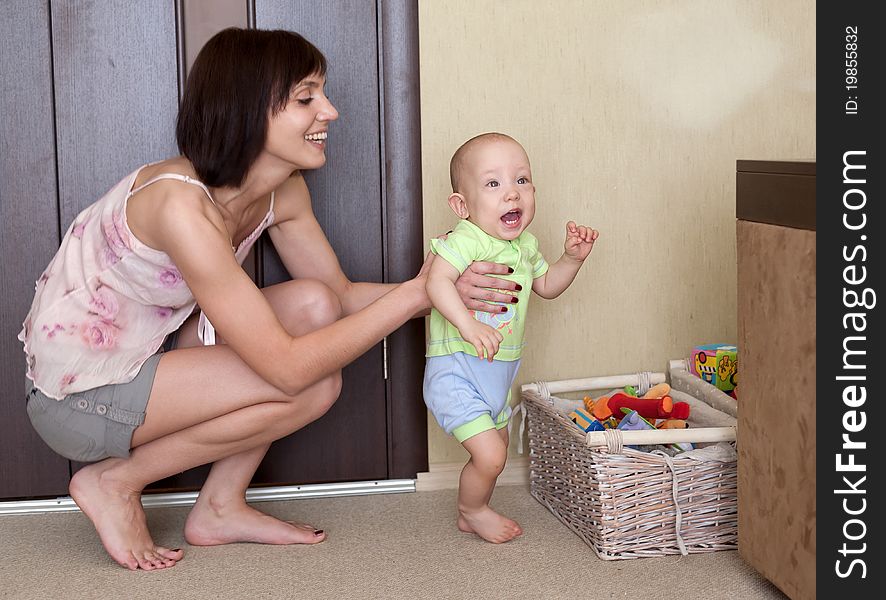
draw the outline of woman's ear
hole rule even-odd
[[[453,193],[449,196],[448,201],[449,205],[453,211],[459,218],[464,219],[469,218],[469,213],[464,196],[459,193]]]

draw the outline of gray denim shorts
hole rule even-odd
[[[82,462],[94,462],[110,457],[128,458],[133,431],[144,422],[146,408],[159,361],[162,355],[162,351],[147,359],[134,379],[129,383],[108,385],[68,395],[60,401],[50,398],[33,386],[33,382],[26,378],[27,413],[34,428],[47,445],[59,454],[71,460]]]

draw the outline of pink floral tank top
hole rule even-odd
[[[130,382],[135,377],[144,361],[158,351],[168,334],[178,329],[195,309],[196,300],[168,255],[145,245],[133,235],[127,223],[126,210],[129,197],[160,179],[176,179],[201,187],[214,204],[210,191],[201,182],[179,174],[162,174],[133,190],[140,167],[76,217],[67,231],[56,254],[36,283],[35,297],[18,338],[23,342],[27,361],[27,377],[50,398],[61,399],[67,395],[104,385]],[[274,220],[272,193],[270,209],[256,229],[233,250],[240,265],[258,237]],[[214,344],[214,329],[201,313],[199,329],[203,343]]]

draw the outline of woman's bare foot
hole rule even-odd
[[[130,569],[156,570],[171,567],[184,556],[180,549],[172,550],[155,545],[148,531],[144,510],[140,502],[141,490],[133,490],[113,478],[112,469],[123,460],[112,458],[82,468],[73,477],[69,486],[70,495],[86,516],[92,521],[107,552],[119,564]]]
[[[327,538],[324,532],[308,525],[282,521],[253,508],[241,500],[222,504],[200,498],[189,515],[185,525],[185,538],[190,544],[203,546],[242,542],[248,542],[270,544],[315,544],[323,541]]]
[[[494,543],[504,543],[522,534],[522,530],[516,522],[497,513],[488,506],[486,506],[476,512],[459,510],[458,527],[462,532],[475,533],[487,541]]]

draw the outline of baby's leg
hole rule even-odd
[[[458,496],[458,527],[463,531],[476,533],[485,540],[495,543],[500,543],[508,541],[522,533],[520,526],[514,521],[496,513],[488,505],[497,478],[504,466],[507,456],[506,429],[504,435],[494,429],[489,429],[467,439],[462,443],[471,456],[461,473]]]

